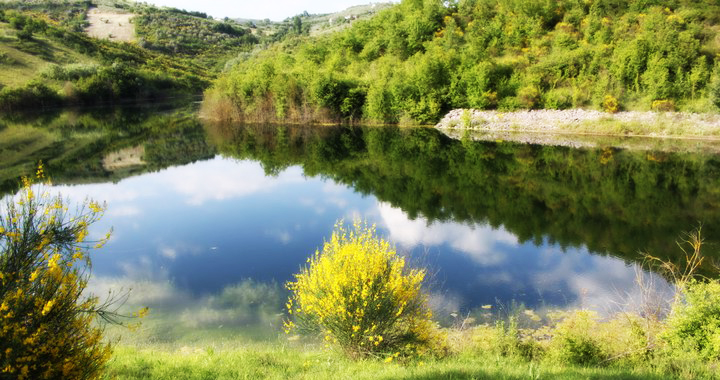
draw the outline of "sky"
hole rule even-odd
[[[306,0],[302,1],[294,0],[208,0],[201,1],[190,0],[142,0],[145,2],[161,6],[173,7],[186,10],[203,12],[216,18],[221,18],[268,19],[275,21],[280,21],[304,12],[320,14],[341,11],[351,6],[367,4],[373,2],[380,2],[376,0]],[[389,0],[380,0],[384,2]]]

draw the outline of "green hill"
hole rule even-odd
[[[0,111],[9,111],[32,107],[108,103],[164,98],[173,96],[198,94],[208,86],[228,57],[250,49],[258,41],[247,29],[227,22],[214,21],[203,14],[122,1],[108,2],[38,0],[34,1],[0,1]],[[100,7],[105,11],[121,11],[137,15],[130,19],[138,39],[127,43],[89,37],[86,32],[88,11]]]
[[[434,123],[445,112],[454,108],[470,108],[507,110],[541,108],[561,109],[574,107],[608,109],[714,111],[720,95],[720,77],[716,64],[720,46],[718,36],[720,8],[716,1],[660,0],[568,0],[564,1],[478,0],[443,1],[437,0],[405,0],[399,4],[337,33],[312,37],[299,36],[287,39],[238,62],[230,72],[222,76],[207,94],[204,111],[207,116],[258,122],[320,122],[339,121],[382,123]]]

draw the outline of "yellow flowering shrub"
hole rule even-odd
[[[292,293],[287,306],[289,313],[295,318],[286,322],[286,333],[298,327],[323,333],[328,344],[337,344],[351,357],[361,357],[373,354],[385,354],[395,358],[398,354],[417,354],[437,344],[440,339],[431,318],[426,297],[421,288],[425,273],[423,269],[411,269],[406,264],[405,258],[398,254],[389,242],[376,235],[375,227],[356,222],[351,230],[346,229],[340,221],[336,226],[331,238],[323,247],[308,259],[308,263],[287,286]]]
[[[602,103],[602,107],[605,112],[610,113],[615,113],[619,111],[619,104],[618,99],[611,95],[606,95]]]
[[[651,105],[651,109],[654,111],[665,112],[671,112],[676,110],[676,107],[674,102],[672,99],[668,100],[663,99],[661,100],[654,100]]]
[[[0,216],[0,379],[87,379],[98,378],[111,353],[110,345],[102,341],[102,329],[94,323],[97,316],[108,312],[105,305],[98,305],[97,298],[83,295],[89,276],[90,260],[88,256],[89,249],[102,246],[109,237],[97,242],[88,242],[88,227],[100,218],[104,211],[104,205],[90,201],[71,215],[66,201],[59,196],[53,197],[35,186],[27,179],[23,179],[24,185],[19,195],[9,201]],[[42,177],[42,167],[37,176]]]

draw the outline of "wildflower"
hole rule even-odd
[[[48,314],[51,310],[56,301],[52,300],[49,300],[45,305],[42,310],[42,313],[41,313],[43,316]]]
[[[44,169],[42,161],[40,161],[37,168],[36,175],[37,178],[40,179],[44,178]]]

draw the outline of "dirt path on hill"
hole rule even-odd
[[[86,31],[89,36],[101,39],[109,39],[113,41],[124,41],[129,42],[135,40],[135,31],[134,24],[130,21],[136,14],[128,13],[123,13],[115,11],[104,10],[99,8],[89,8],[87,18],[90,24]]]

